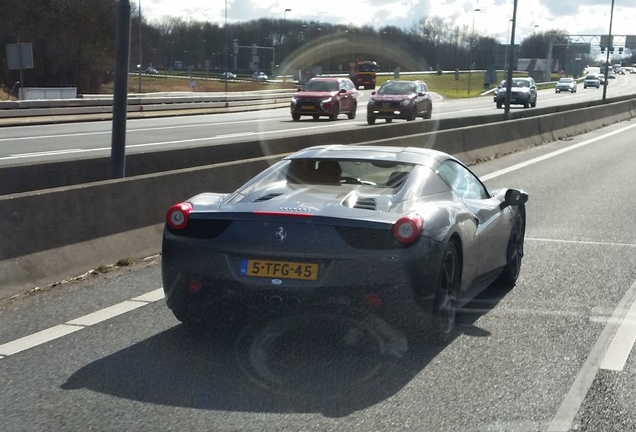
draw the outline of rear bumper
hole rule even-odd
[[[198,314],[227,302],[258,310],[282,312],[307,308],[323,308],[344,307],[358,309],[370,308],[384,311],[390,315],[409,314],[432,305],[440,264],[441,246],[435,242],[419,239],[429,244],[407,250],[395,251],[376,251],[375,255],[366,251],[357,257],[345,256],[317,259],[293,257],[275,259],[315,262],[319,264],[319,277],[317,281],[294,280],[241,276],[239,263],[246,256],[235,256],[211,250],[201,245],[197,246],[187,242],[165,240],[162,255],[162,272],[163,286],[168,307],[182,314]],[[429,250],[423,254],[422,247]]]

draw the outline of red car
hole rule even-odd
[[[354,119],[356,115],[358,92],[355,86],[351,80],[347,78],[316,77],[309,80],[292,98],[290,107],[292,119],[297,122],[302,115],[311,116],[315,120],[322,116],[327,116],[331,120],[336,120],[340,114],[347,114],[349,119]]]
[[[367,107],[367,122],[371,125],[375,123],[376,119],[383,119],[388,123],[395,119],[415,120],[418,116],[426,119],[430,119],[432,114],[432,100],[428,89],[426,85],[423,81],[412,81],[392,80],[386,82],[379,88],[377,92],[372,92]]]

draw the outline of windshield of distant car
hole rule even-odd
[[[574,79],[572,78],[562,78],[558,81],[561,83],[570,83],[574,81]]]
[[[414,83],[408,82],[388,82],[383,85],[377,92],[379,94],[410,94],[416,92],[416,87]]]
[[[515,87],[530,87],[530,82],[526,80],[513,80],[512,82],[512,86]]]
[[[311,80],[310,80],[305,86],[304,89],[306,91],[328,92],[339,91],[339,83],[336,81]]]

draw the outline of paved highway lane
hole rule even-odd
[[[172,316],[161,299],[160,270],[156,257],[137,265],[0,302],[0,415],[3,431],[182,431],[543,431],[550,430],[629,431],[636,430],[636,359],[633,354],[636,289],[636,223],[631,195],[636,176],[633,139],[636,123],[624,122],[574,139],[548,144],[474,166],[490,188],[513,185],[530,192],[524,263],[518,285],[508,293],[489,289],[460,313],[458,337],[444,347],[432,348],[419,339],[370,318],[353,333],[352,323],[327,315],[250,321],[201,336],[190,335]]]
[[[364,89],[360,99],[356,120],[348,120],[343,114],[337,122],[330,122],[325,118],[317,121],[305,116],[298,122],[292,122],[288,108],[270,110],[236,113],[127,120],[127,154],[167,149],[200,146],[210,146],[256,139],[294,136],[338,130],[349,130],[361,127],[371,127],[366,124],[366,105],[370,92]],[[110,155],[112,123],[108,121],[2,128],[0,136],[0,165],[13,165],[40,162],[50,160],[61,160]],[[503,110],[496,108],[491,95],[477,98],[454,100],[444,100],[435,96],[433,119],[482,115],[500,112],[503,120]],[[554,90],[543,90],[539,92],[538,107],[552,106],[602,98],[602,89],[583,89],[582,85],[576,94],[555,94]],[[636,93],[636,76],[626,75],[613,79],[608,88],[608,96]],[[512,105],[511,110],[524,110],[521,105]]]

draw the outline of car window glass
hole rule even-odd
[[[489,195],[483,184],[478,180],[476,176],[462,165],[452,160],[448,160],[441,165],[438,170],[439,174],[447,181],[453,190],[459,197],[469,199],[484,199],[489,198]]]

